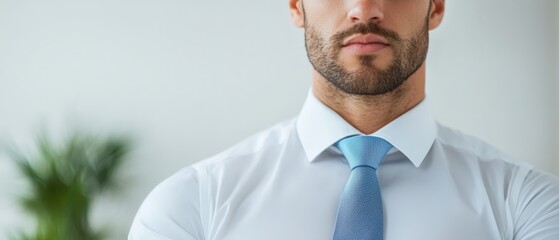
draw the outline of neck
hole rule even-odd
[[[403,114],[421,102],[425,97],[425,64],[423,64],[415,73],[400,86],[392,92],[380,95],[354,95],[343,92],[332,84],[315,70],[313,70],[312,81],[314,95],[323,103],[336,112],[350,124],[359,131],[364,134],[370,134],[375,132]]]

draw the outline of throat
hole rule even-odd
[[[416,86],[410,86],[413,82],[408,81],[392,92],[380,95],[359,95],[347,94],[331,84],[327,79],[320,81],[313,80],[313,93],[317,99],[334,111],[357,130],[366,135],[374,133],[411,109],[421,102],[425,96],[423,88],[419,88]]]

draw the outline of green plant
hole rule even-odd
[[[76,133],[71,136],[62,145],[56,145],[50,140],[44,137],[39,137],[37,144],[38,152],[35,157],[28,157],[20,153],[12,152],[13,157],[23,175],[27,180],[30,186],[30,193],[20,198],[23,208],[36,219],[36,230],[32,233],[22,233],[18,238],[29,240],[92,240],[103,239],[103,232],[90,228],[89,215],[93,200],[102,192],[117,185],[116,178],[118,171],[130,149],[130,142],[128,138],[118,137],[99,138],[84,134]]]

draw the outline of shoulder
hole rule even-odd
[[[292,119],[275,125],[248,138],[220,153],[207,159],[198,162],[190,166],[185,167],[163,181],[154,188],[146,198],[139,209],[131,229],[129,239],[137,239],[132,236],[140,236],[153,235],[155,239],[204,239],[204,226],[209,220],[205,217],[209,215],[207,211],[209,205],[215,202],[212,191],[233,191],[238,184],[240,178],[247,177],[247,169],[254,169],[256,165],[262,163],[262,156],[276,156],[269,152],[281,149],[294,129],[294,119]]]
[[[215,171],[227,165],[232,165],[245,167],[255,161],[254,155],[271,148],[277,147],[285,142],[293,123],[293,120],[283,122],[279,123],[265,130],[253,135],[224,151],[218,154],[189,166],[183,168],[157,185],[147,197],[142,205],[141,211],[148,212],[152,209],[148,206],[159,206],[157,211],[166,210],[170,212],[176,212],[173,206],[187,202],[198,202],[198,194],[203,183],[208,172]]]
[[[484,189],[493,203],[505,203],[506,209],[500,209],[501,204],[493,204],[492,208],[496,217],[500,214],[509,219],[511,235],[516,239],[559,239],[559,177],[533,168],[530,164],[518,161],[487,143],[477,138],[447,127],[439,125],[436,143],[440,151],[444,153],[446,163],[450,166],[449,169],[455,169],[458,175],[465,175],[469,176],[466,182],[470,185],[475,185],[477,190]]]
[[[198,174],[193,168],[187,167],[176,173],[159,184],[151,191],[142,204],[136,215],[129,234],[129,239],[204,239],[203,230],[199,215],[199,191]]]
[[[450,128],[440,124],[438,124],[438,133],[436,141],[447,151],[457,153],[457,156],[453,159],[460,160],[466,160],[471,162],[469,163],[477,163],[486,165],[489,164],[500,164],[527,170],[534,168],[531,165],[525,162],[519,161],[488,143],[478,138],[455,129]]]
[[[475,137],[447,127],[439,125],[437,138],[435,141],[435,151],[440,151],[436,156],[441,156],[440,163],[444,163],[452,174],[454,178],[459,178],[462,182],[466,183],[476,191],[480,189],[485,189],[489,197],[497,202],[507,201],[517,199],[525,194],[520,190],[528,174],[534,169],[531,165],[514,159],[510,156],[489,144]]]
[[[262,154],[264,153],[280,149],[283,147],[293,134],[295,130],[295,119],[291,119],[279,123],[269,128],[259,132],[247,138],[227,149],[211,157],[196,163],[190,166],[199,171],[202,172],[212,171],[228,165],[232,165],[241,164],[245,166],[258,163],[261,159],[257,156],[270,156],[270,154]]]

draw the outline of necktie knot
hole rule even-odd
[[[377,169],[380,163],[383,159],[386,154],[393,146],[385,140],[381,138],[372,136],[351,136],[353,137],[348,137],[341,140],[336,143],[336,147],[338,147],[348,161],[349,165],[352,170],[357,167],[365,166],[371,167]]]

